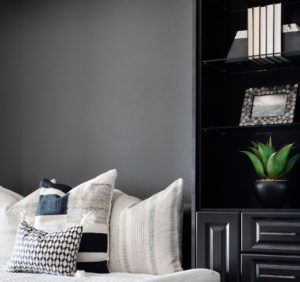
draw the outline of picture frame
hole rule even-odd
[[[298,85],[297,83],[293,85],[288,84],[286,85],[270,87],[250,88],[246,89],[241,113],[240,121],[239,125],[242,126],[268,125],[273,124],[284,124],[293,123],[294,119],[296,104],[297,95],[298,89]]]

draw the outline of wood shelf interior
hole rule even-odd
[[[275,66],[260,68],[249,62],[232,67],[227,65],[225,59],[235,35],[238,30],[247,29],[247,7],[251,1],[232,0],[228,1],[216,0],[203,0],[202,5],[202,12],[199,23],[201,37],[199,41],[198,65],[200,70],[200,81],[197,94],[198,108],[197,122],[198,154],[198,165],[196,199],[196,209],[207,208],[241,208],[260,208],[254,193],[254,183],[257,178],[249,159],[239,152],[248,148],[250,140],[258,140],[264,142],[272,135],[276,149],[287,143],[295,143],[296,148],[293,153],[300,152],[300,97],[298,93],[294,124],[284,125],[246,127],[242,128],[238,127],[244,97],[245,89],[252,87],[262,87],[277,86],[288,84],[300,83],[300,53],[295,55],[292,61],[288,64],[283,64]],[[286,208],[300,208],[300,164],[297,164],[292,173],[290,179],[293,184],[291,191],[291,199],[287,204]],[[283,24],[295,22],[300,26],[300,1],[284,1],[284,11]]]

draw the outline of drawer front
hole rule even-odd
[[[300,282],[300,256],[288,256],[266,255],[254,255],[244,254],[241,256],[242,266],[242,282]]]
[[[239,282],[240,254],[240,214],[236,212],[227,212],[223,213],[219,212],[198,212],[196,216],[197,221],[196,258],[196,267],[201,268],[207,268],[212,269],[220,273],[221,277],[221,282]]]
[[[249,213],[242,213],[242,252],[268,253],[289,254],[300,254],[300,213],[259,213],[251,212]]]

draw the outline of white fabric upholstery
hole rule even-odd
[[[11,273],[6,271],[6,266],[2,265],[0,268],[0,282],[66,282],[78,282],[82,281],[93,282],[157,282],[220,282],[220,278],[219,274],[213,271],[205,269],[197,269],[179,272],[176,273],[158,276],[143,274],[116,273],[102,274],[89,273],[85,273],[80,277],[74,277],[58,276],[43,274],[17,273]]]

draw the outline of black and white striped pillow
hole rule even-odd
[[[50,233],[35,229],[24,221],[22,221],[18,228],[15,245],[14,246],[12,256],[8,265],[8,271],[13,272],[47,273],[48,274],[70,276],[74,276],[76,269],[76,265],[79,246],[82,234],[82,226],[74,226],[62,231]]]
[[[42,180],[40,184],[40,196],[39,203],[36,214],[34,226],[40,229],[50,231],[54,231],[78,224],[83,224],[83,233],[79,251],[77,269],[84,270],[89,272],[104,273],[108,272],[107,264],[109,255],[108,252],[108,244],[109,222],[111,207],[111,203],[114,185],[117,174],[115,169],[103,174],[72,189],[68,192],[68,186],[59,184],[54,184],[46,179]]]

